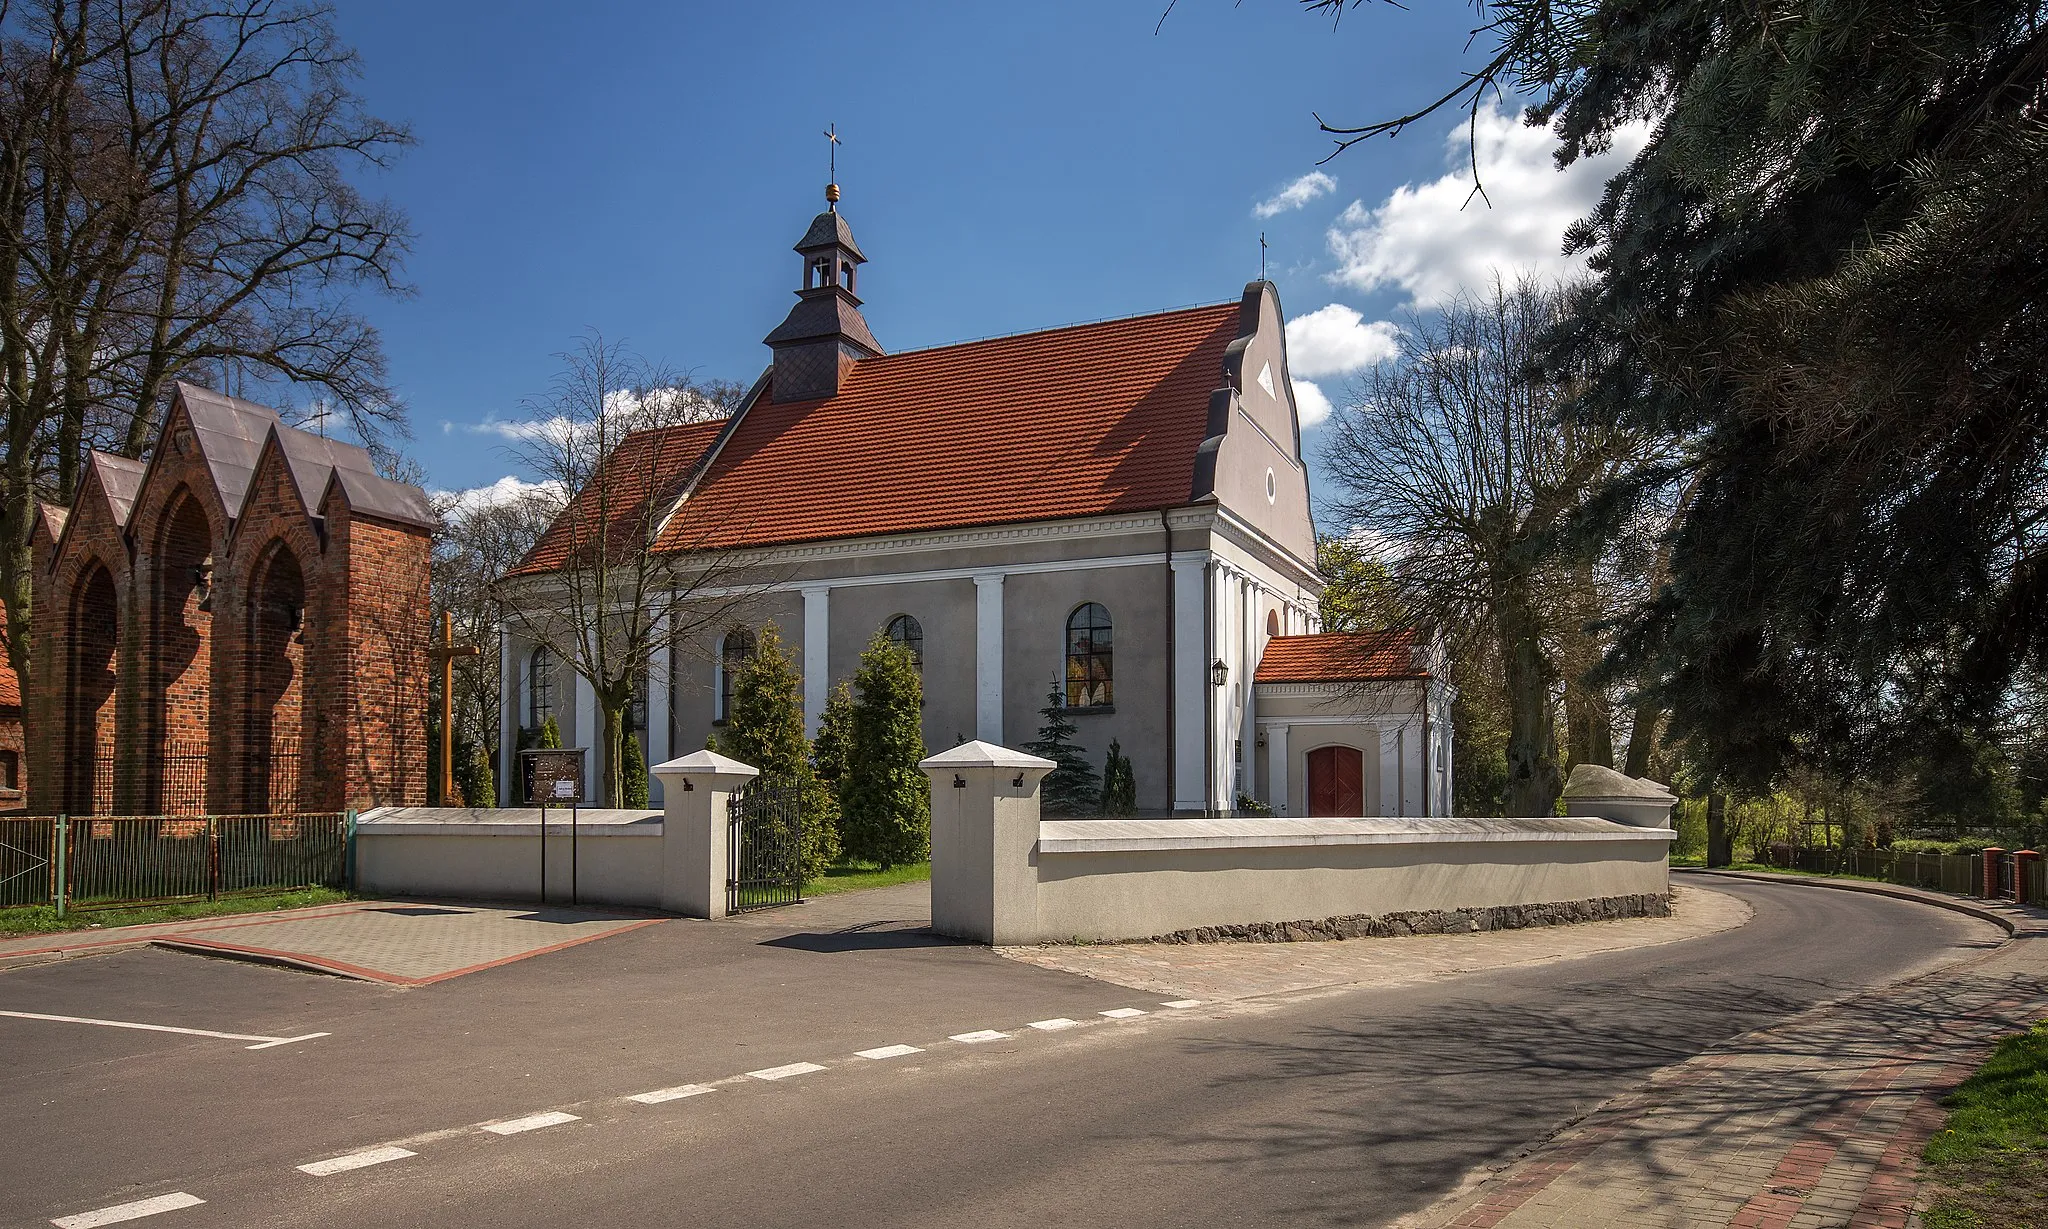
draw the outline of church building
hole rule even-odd
[[[703,747],[725,718],[731,672],[770,622],[801,663],[806,721],[813,734],[831,687],[854,674],[862,650],[879,631],[913,651],[923,672],[925,743],[935,752],[970,738],[1016,747],[1034,738],[1050,691],[1061,694],[1089,759],[1099,765],[1114,739],[1133,762],[1142,813],[1226,814],[1255,799],[1282,814],[1440,815],[1449,813],[1449,687],[1440,664],[1408,635],[1321,636],[1309,479],[1288,371],[1283,314],[1274,285],[1259,280],[1228,302],[899,353],[888,352],[865,321],[859,292],[865,256],[837,205],[836,186],[800,241],[797,304],[764,338],[773,358],[731,419],[650,432],[621,446],[658,449],[676,492],[659,548],[725,552],[777,570],[775,582],[743,624],[718,628],[652,670],[643,738],[649,764]],[[595,746],[598,715],[589,684],[509,627],[502,633],[504,764],[520,734],[554,716],[566,746]],[[545,575],[553,553],[547,537],[516,573]],[[515,773],[503,773],[504,803],[514,804]]]

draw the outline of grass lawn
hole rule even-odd
[[[0,937],[62,932],[198,918],[307,907],[353,899],[348,892],[316,887],[219,899],[143,905],[114,909],[71,909],[60,919],[53,907],[45,905],[0,909]]]
[[[813,896],[927,880],[931,874],[929,861],[902,865],[883,870],[875,863],[846,863],[829,868],[822,879],[805,883],[805,895]]]
[[[2028,1032],[2002,1041],[1986,1064],[1946,1101],[1950,1117],[1925,1148],[1923,1178],[1938,1194],[1923,1220],[1926,1229],[2017,1229],[2048,1224],[2048,1021]]]

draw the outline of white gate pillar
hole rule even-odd
[[[757,769],[707,749],[656,766],[651,772],[662,784],[665,797],[662,848],[663,871],[662,908],[685,916],[714,919],[726,916],[728,869],[728,803],[733,795],[759,775]]]

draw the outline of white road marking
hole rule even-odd
[[[856,1056],[873,1060],[879,1060],[905,1056],[922,1052],[921,1048],[904,1044],[896,1044],[856,1052]]]
[[[772,1081],[822,1071],[827,1069],[824,1065],[807,1062],[798,1062],[776,1067],[745,1073],[750,1077],[766,1081]]]
[[[327,1176],[416,1156],[414,1151],[394,1146],[384,1146],[298,1166],[299,1171],[315,1176]]]
[[[627,1097],[629,1101],[652,1105],[714,1092],[714,1087],[697,1084],[688,1084],[679,1086],[652,1091]]]
[[[1046,1031],[1054,1031],[1077,1027],[1079,1022],[1072,1019],[1062,1017],[1028,1023],[1028,1027]]]
[[[90,1229],[199,1205],[206,1201],[183,1191],[87,1212],[53,1219],[50,1223],[60,1229]]]
[[[1010,1034],[994,1030],[981,1030],[951,1036],[951,1040],[967,1044],[975,1044],[995,1041],[1009,1038]]]
[[[260,1043],[244,1048],[259,1049],[332,1035],[325,1032],[283,1038],[265,1035],[249,1035],[190,1028],[134,1022],[6,1010],[0,1010],[0,1017],[4,1017],[51,1022],[80,1024]]]
[[[1190,1008],[1201,1005],[1201,1000],[1187,999],[1163,1002],[1162,1007],[1178,1010]]]
[[[1098,1012],[1102,1016],[1114,1019],[1126,1019],[1141,1016],[1148,1013],[1139,1009],[1131,1008],[1120,1008]]]
[[[279,1046],[330,1036],[329,1032],[316,1032],[295,1037],[275,1039],[258,1044],[246,1046],[247,1050],[262,1050]]]
[[[580,1120],[579,1116],[560,1111],[550,1111],[499,1123],[483,1125],[482,1130],[503,1136],[511,1135],[564,1124]]]

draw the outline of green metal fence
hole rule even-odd
[[[348,881],[355,812],[282,815],[33,817],[0,819],[0,907],[53,904],[60,912],[143,903],[199,899],[313,886],[344,887]]]

